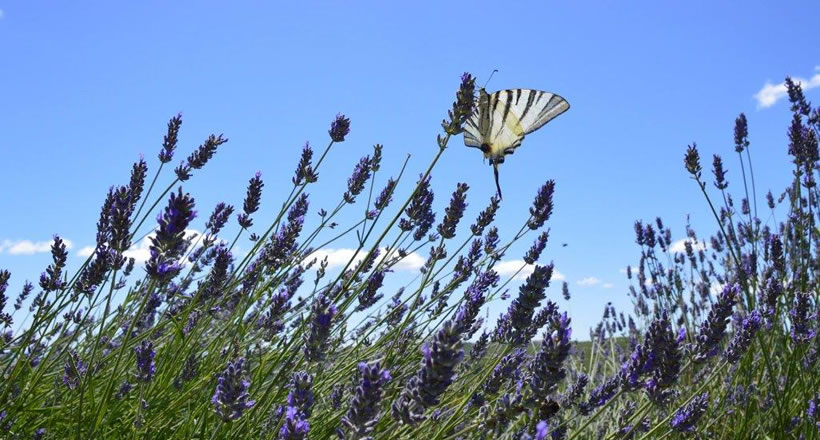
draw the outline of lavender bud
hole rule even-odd
[[[435,221],[435,215],[432,210],[432,204],[435,196],[430,188],[431,175],[424,179],[421,175],[410,203],[405,210],[406,217],[401,220],[399,226],[403,231],[408,231],[415,228],[413,238],[417,241],[422,239],[430,229]]]
[[[457,135],[461,133],[463,125],[473,114],[475,105],[475,78],[466,72],[462,75],[460,87],[457,93],[456,100],[453,104],[452,110],[448,111],[449,120],[442,120],[442,126],[446,133],[450,135]]]
[[[33,284],[27,281],[24,284],[23,288],[18,296],[15,301],[14,307],[15,311],[21,309],[23,303],[34,289]],[[4,291],[5,287],[3,282],[0,282],[0,291]],[[3,273],[9,274],[7,271],[2,271],[0,274],[0,281],[2,281]],[[10,314],[9,317],[10,320]]]
[[[382,396],[382,388],[391,378],[389,371],[381,368],[379,362],[368,364],[363,362],[358,365],[361,376],[361,380],[355,391],[350,403],[350,407],[347,413],[341,420],[342,424],[349,430],[351,439],[361,439],[370,438],[369,436],[378,421],[379,415],[379,402]]]
[[[424,413],[425,409],[439,404],[439,398],[452,382],[455,375],[455,369],[463,358],[461,326],[450,320],[444,323],[442,328],[437,332],[431,343],[424,345],[422,350],[423,356],[421,369],[408,382],[397,399],[392,403],[392,414],[394,419],[408,425],[414,425],[425,418]]]
[[[350,131],[350,120],[340,113],[336,117],[332,123],[329,132],[330,137],[333,142],[343,142]]]
[[[300,160],[293,178],[292,181],[294,185],[299,185],[304,182],[309,183],[316,182],[318,179],[318,175],[313,168],[312,161],[313,151],[308,143],[306,142],[303,148]]]
[[[245,359],[241,357],[232,362],[229,361],[225,369],[218,378],[218,383],[211,401],[215,408],[218,416],[224,421],[229,421],[239,419],[243,414],[244,410],[252,408],[255,404],[255,400],[249,400],[250,395],[248,389],[250,385],[250,381],[246,378],[246,363]]]
[[[482,235],[485,228],[490,225],[493,221],[499,206],[500,199],[495,195],[490,198],[490,203],[479,215],[474,225],[471,225],[471,230],[474,236],[478,236]]]
[[[723,167],[722,158],[718,155],[713,155],[713,171],[715,178],[714,184],[717,189],[722,190],[726,189],[728,187],[728,183],[725,178],[726,172]]]
[[[227,222],[234,209],[233,205],[227,205],[221,202],[216,206],[207,223],[206,224],[206,228],[208,229],[211,236],[216,236],[221,230]]]
[[[549,231],[543,231],[539,236],[534,242],[530,249],[527,252],[524,257],[524,260],[526,263],[531,265],[536,263],[544,249],[547,243],[549,235]]]
[[[285,420],[279,432],[279,440],[301,440],[306,439],[310,429],[310,426],[306,416],[296,408],[292,407],[286,407]]]
[[[449,206],[445,210],[445,215],[443,220],[437,229],[443,238],[448,239],[453,238],[455,235],[458,223],[462,217],[467,206],[466,199],[466,193],[469,187],[466,183],[458,183],[456,191],[452,195]]]
[[[143,340],[139,346],[135,347],[137,372],[137,380],[143,382],[150,382],[155,374],[155,364],[154,362],[155,352],[153,348],[153,344],[147,340]]]
[[[811,324],[816,318],[816,313],[810,313],[811,306],[810,302],[811,294],[806,292],[795,292],[794,307],[789,312],[791,320],[791,332],[792,340],[797,344],[803,344],[808,342],[814,338],[816,333]]]
[[[709,313],[707,317],[700,326],[700,330],[697,336],[694,348],[694,362],[704,362],[716,354],[719,347],[718,346],[725,332],[737,296],[740,291],[740,285],[735,283],[730,285],[725,286]]]
[[[62,272],[66,265],[68,253],[64,242],[59,236],[55,235],[51,250],[53,263],[47,267],[46,271],[41,276],[39,285],[42,289],[49,292],[61,289],[63,287]]]
[[[69,390],[74,390],[79,386],[88,369],[88,364],[82,361],[76,352],[77,351],[72,351],[69,356],[68,359],[64,365],[64,371],[63,382]]]
[[[333,318],[337,312],[337,307],[333,304],[332,299],[320,293],[312,305],[310,331],[306,333],[305,337],[304,353],[306,358],[309,362],[320,361],[324,360],[327,348],[329,335]]]
[[[374,204],[376,210],[381,211],[387,207],[392,200],[393,193],[397,182],[394,179],[390,178],[383,189],[377,197]]]
[[[543,336],[541,347],[529,367],[531,375],[529,381],[530,388],[539,400],[546,401],[549,395],[555,391],[558,385],[567,375],[563,365],[569,353],[571,343],[570,339],[571,335],[570,320],[566,312],[555,317],[551,327]]]
[[[173,159],[174,151],[178,141],[178,134],[182,121],[182,117],[180,113],[170,119],[168,123],[167,133],[164,137],[162,148],[158,156],[161,163],[168,163]]]
[[[185,230],[190,222],[197,215],[194,209],[194,199],[188,194],[183,194],[181,188],[175,193],[171,193],[168,205],[163,212],[157,218],[159,225],[155,236],[151,238],[150,252],[151,256],[146,265],[146,270],[150,277],[163,281],[169,280],[178,274],[181,269],[178,259],[186,249]]]
[[[553,180],[549,180],[540,188],[534,200],[533,205],[530,209],[530,218],[527,223],[530,230],[535,230],[541,227],[549,218],[553,211],[553,196],[555,184]]]
[[[687,170],[694,178],[699,180],[701,176],[702,169],[700,163],[700,159],[696,144],[694,143],[687,147],[687,151],[685,157],[685,166]]]
[[[298,409],[306,418],[310,417],[312,408],[314,401],[314,393],[312,392],[313,378],[308,372],[301,371],[293,373],[290,382],[290,391],[287,398],[287,406]]]
[[[360,194],[363,189],[365,184],[371,175],[371,160],[369,155],[361,158],[354,168],[353,174],[348,179],[348,189],[343,196],[345,202],[351,204],[355,202],[355,197]]]
[[[748,316],[744,318],[739,322],[740,326],[735,326],[735,334],[728,346],[726,352],[726,357],[728,362],[735,364],[741,359],[743,355],[751,344],[752,339],[762,323],[762,319],[760,315],[757,311],[752,311]]]
[[[239,214],[237,218],[240,226],[245,229],[252,227],[253,223],[252,219],[250,216],[258,210],[260,205],[262,191],[264,184],[261,178],[261,172],[257,172],[254,177],[249,180],[245,199],[243,205],[243,213]]]
[[[704,393],[695,397],[686,405],[676,411],[670,423],[670,427],[676,431],[681,432],[690,432],[694,431],[695,426],[700,418],[708,407],[708,393]]]
[[[525,283],[520,287],[518,297],[510,304],[507,314],[509,317],[512,328],[512,333],[507,336],[507,340],[512,343],[519,344],[527,342],[525,339],[531,324],[534,311],[545,297],[545,290],[549,285],[553,271],[553,264],[543,266],[536,266],[532,274],[528,276]]]
[[[744,113],[740,113],[735,122],[734,134],[735,148],[736,152],[740,153],[749,146],[748,135],[748,129],[747,120]]]

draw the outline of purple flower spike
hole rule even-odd
[[[530,209],[530,218],[528,222],[528,229],[535,230],[541,227],[550,217],[553,211],[553,197],[555,185],[554,180],[549,180],[540,188],[533,203],[533,205]]]
[[[461,326],[451,320],[445,322],[430,344],[426,344],[423,348],[422,366],[418,373],[409,380],[399,396],[392,404],[392,415],[395,420],[408,425],[415,425],[426,418],[424,414],[426,409],[439,403],[439,398],[453,381],[455,374],[455,369],[463,358]]]
[[[80,384],[84,375],[87,373],[88,365],[81,360],[76,352],[71,352],[69,357],[64,366],[64,371],[63,382],[69,390],[75,390]]]
[[[313,151],[308,143],[306,142],[303,148],[301,157],[294,176],[292,180],[293,184],[298,186],[304,182],[309,183],[316,182],[318,179],[318,173],[314,171],[312,163]]]
[[[155,364],[154,360],[155,354],[152,343],[144,339],[139,346],[135,347],[137,370],[137,380],[144,382],[150,382],[155,374]]]
[[[237,220],[240,226],[245,229],[252,227],[253,223],[251,216],[254,213],[259,209],[264,183],[261,178],[261,173],[257,172],[249,181],[246,192],[246,196],[243,203],[243,212],[237,215]]]
[[[333,142],[343,142],[350,131],[350,119],[345,117],[342,113],[336,115],[336,117],[332,123],[329,132],[330,137]]]
[[[719,344],[723,337],[737,297],[740,291],[740,285],[736,283],[734,284],[726,285],[704,321],[700,326],[700,330],[697,336],[696,342],[693,348],[695,362],[704,362],[718,353]]]
[[[250,395],[248,389],[250,385],[250,381],[245,378],[245,374],[246,362],[244,358],[239,358],[233,362],[228,362],[226,368],[219,377],[217,386],[211,400],[212,404],[215,406],[216,412],[223,421],[231,421],[240,418],[245,410],[252,408],[255,404],[255,400],[249,400]]]
[[[762,324],[762,316],[755,310],[750,313],[747,317],[743,318],[735,332],[735,334],[728,346],[726,352],[726,357],[727,361],[733,364],[737,363],[742,357],[750,345],[753,337]]]
[[[285,420],[280,430],[279,435],[279,440],[301,440],[306,439],[310,429],[309,423],[303,413],[302,413],[296,408],[287,406],[285,414]]]
[[[381,368],[379,362],[370,364],[362,362],[358,366],[361,376],[361,380],[355,391],[350,403],[350,408],[347,414],[341,420],[342,424],[349,430],[351,439],[368,439],[379,418],[379,402],[382,396],[382,388],[391,378],[389,371]]]
[[[813,339],[816,333],[811,326],[812,322],[816,319],[816,314],[810,312],[811,306],[810,302],[812,294],[804,292],[796,292],[794,306],[789,312],[791,319],[791,332],[792,340],[798,344],[803,344],[808,342]]]
[[[304,354],[307,360],[311,362],[324,360],[327,349],[328,339],[333,318],[337,314],[337,309],[330,298],[320,293],[313,304],[311,314],[311,324],[310,331],[306,333],[305,338]]]
[[[543,401],[547,400],[548,396],[556,390],[558,385],[566,376],[566,371],[563,365],[569,353],[571,342],[571,334],[570,319],[565,311],[561,316],[556,313],[553,317],[551,327],[544,335],[540,349],[531,363],[529,368],[531,373],[529,384],[534,394]]]
[[[453,192],[450,204],[445,210],[445,214],[444,219],[437,229],[439,233],[443,238],[448,239],[455,237],[456,229],[459,222],[462,217],[467,206],[466,200],[466,196],[469,186],[465,183],[458,183],[456,191]]]
[[[369,155],[361,158],[354,168],[352,175],[348,179],[348,190],[344,193],[343,197],[346,203],[354,203],[356,198],[362,191],[367,181],[371,175],[372,163]]]
[[[170,119],[168,123],[167,132],[164,138],[162,148],[158,156],[161,163],[168,163],[173,159],[174,151],[178,141],[178,133],[182,123],[182,117],[180,113]]]
[[[695,426],[708,407],[708,393],[704,393],[695,398],[685,406],[679,409],[674,415],[669,425],[676,431],[681,432],[694,432]]]
[[[185,230],[189,224],[196,216],[194,209],[194,199],[188,194],[183,194],[180,187],[177,193],[171,193],[168,205],[158,217],[159,226],[155,236],[151,238],[150,252],[151,256],[146,265],[146,270],[149,276],[160,281],[167,281],[177,275],[181,269],[178,260],[186,248]]]

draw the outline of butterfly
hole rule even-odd
[[[548,122],[569,109],[569,103],[559,95],[543,91],[528,89],[518,89],[500,90],[489,95],[484,88],[480,88],[475,112],[464,124],[464,141],[466,146],[480,149],[493,167],[499,197],[502,197],[498,174],[498,165],[504,162],[505,155],[512,154],[521,144],[526,135],[540,128]]]

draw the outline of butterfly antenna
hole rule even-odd
[[[497,188],[499,199],[503,200],[502,194],[499,182],[498,163],[493,162],[494,171],[495,181]]]
[[[494,74],[494,73],[498,72],[498,69],[494,69],[491,73],[484,85],[483,88],[486,88],[487,85],[491,79]]]

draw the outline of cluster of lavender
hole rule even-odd
[[[431,172],[423,173],[393,218],[396,241],[388,246],[387,231],[374,244],[367,226],[379,225],[401,180],[390,178],[367,205],[360,223],[336,229],[340,208],[364,201],[381,168],[382,145],[353,165],[337,208],[310,216],[306,188],[318,181],[319,169],[332,146],[350,135],[350,120],[339,114],[330,125],[330,144],[315,163],[313,149],[306,142],[291,182],[294,188],[267,229],[256,230],[264,185],[260,172],[249,180],[241,210],[223,202],[216,205],[200,236],[188,233],[196,217],[194,198],[178,186],[209,161],[227,139],[213,134],[174,170],[177,178],[153,206],[168,195],[152,234],[143,279],[128,280],[138,263],[127,253],[148,213],[145,187],[148,165],[142,157],[133,165],[129,183],[109,189],[100,214],[94,252],[73,277],[66,273],[69,244],[56,235],[51,249],[52,261],[36,283],[25,282],[12,310],[7,310],[10,273],[0,269],[0,427],[11,438],[86,437],[144,435],[169,436],[211,432],[213,437],[320,438],[364,439],[387,438],[536,439],[712,436],[730,438],[785,434],[809,438],[820,431],[816,368],[820,350],[816,273],[820,240],[815,219],[820,210],[814,173],[819,167],[820,111],[808,105],[798,83],[786,82],[792,109],[788,150],[794,164],[794,181],[780,197],[767,194],[768,214],[758,210],[751,176],[738,203],[732,199],[728,161],[712,156],[713,185],[706,185],[697,145],[689,146],[684,165],[712,206],[719,232],[702,240],[688,224],[684,240],[676,240],[661,219],[634,223],[639,263],[627,269],[634,312],[617,311],[611,302],[587,342],[574,341],[570,317],[552,296],[553,263],[539,263],[551,231],[541,230],[553,214],[554,181],[541,185],[519,233],[509,237],[494,222],[501,200],[494,196],[469,229],[460,223],[467,213],[469,185],[459,182],[437,220]],[[439,143],[439,155],[475,110],[475,78],[465,73]],[[408,286],[385,298],[392,271],[408,256],[430,251],[417,288]],[[532,271],[521,285],[507,287],[497,264],[528,234],[534,236],[521,265]],[[315,255],[355,229],[360,247],[337,277],[331,275],[335,262]],[[751,172],[749,122],[742,113],[735,122],[734,150]],[[182,118],[171,118],[158,159],[163,164],[173,161]],[[493,329],[483,321],[490,302],[503,300],[518,290]],[[233,217],[238,235],[249,234],[250,253],[220,238]],[[788,204],[788,215],[777,225],[778,204]],[[320,246],[318,239],[328,229],[339,235]],[[14,314],[29,302],[30,320]],[[307,272],[316,269],[315,282],[302,286]],[[558,294],[570,301],[568,282]]]

